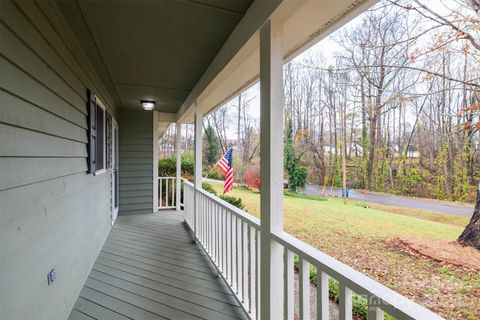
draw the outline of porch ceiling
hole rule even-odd
[[[116,103],[124,108],[140,108],[140,99],[152,99],[156,101],[156,111],[173,112],[177,111],[250,5],[253,0],[240,0],[232,1],[210,0],[130,1],[80,1],[57,1],[58,8],[64,16]]]

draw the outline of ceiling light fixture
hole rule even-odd
[[[153,110],[155,105],[155,101],[148,101],[142,100],[141,102],[143,109],[149,111]]]

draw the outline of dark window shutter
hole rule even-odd
[[[97,134],[96,133],[96,96],[92,92],[88,91],[87,93],[88,97],[88,118],[89,128],[88,135],[89,133],[88,158],[88,172],[93,174],[96,170],[96,138]]]
[[[106,123],[106,154],[107,168],[111,168],[112,162],[112,139],[111,135],[112,125],[112,116],[108,113],[107,112]]]

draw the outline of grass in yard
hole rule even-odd
[[[344,206],[341,199],[329,198],[325,201],[285,195],[284,199],[286,231],[326,253],[366,274],[383,284],[450,319],[476,319],[475,315],[480,314],[480,274],[452,266],[446,266],[426,258],[414,256],[398,247],[393,239],[400,236],[425,238],[454,241],[462,231],[470,219],[437,214],[420,210],[414,210],[383,205],[369,204],[367,209],[362,202],[350,201]],[[247,212],[259,217],[260,194],[258,192],[234,188],[230,195],[241,198]],[[211,183],[219,193],[224,188],[222,183]]]
[[[380,204],[372,203],[368,203],[368,205],[370,208],[397,214],[404,215],[421,219],[433,221],[441,223],[455,225],[463,228],[467,225],[470,220],[470,217],[464,217],[433,212],[432,211],[399,207]],[[360,205],[364,205],[367,203],[362,202],[361,201]],[[472,213],[473,215],[473,208]]]

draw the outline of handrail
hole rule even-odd
[[[222,199],[212,194],[205,190],[201,189],[197,189],[197,193],[198,192],[216,202],[224,208],[234,213],[235,215],[251,225],[253,227],[260,229],[260,219],[257,218],[236,207]],[[193,184],[187,180],[184,180],[185,183],[193,188],[195,188]]]
[[[379,303],[382,310],[397,318],[404,319],[429,319],[427,320],[444,319],[436,314],[374,280],[362,273],[357,271],[345,264],[326,254],[285,232],[272,233],[272,238],[277,242],[329,275],[339,281],[358,294],[369,297],[372,295],[379,299]]]

